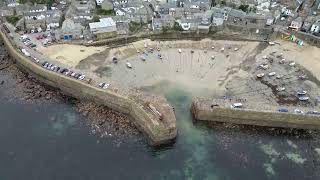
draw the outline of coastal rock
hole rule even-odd
[[[81,114],[86,117],[87,117],[89,112],[87,111],[85,111]]]
[[[51,95],[49,94],[48,94],[44,97],[48,100],[50,100],[51,99]]]

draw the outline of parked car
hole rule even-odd
[[[284,108],[280,108],[276,111],[281,112],[289,112],[288,109]]]

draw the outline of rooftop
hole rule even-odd
[[[108,17],[109,18],[104,18],[100,19],[100,22],[97,22],[89,23],[90,29],[101,28],[105,27],[116,26],[116,24],[114,20],[112,18]]]

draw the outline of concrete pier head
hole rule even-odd
[[[287,113],[272,111],[263,111],[243,109],[235,109],[230,107],[222,106],[212,106],[212,99],[206,98],[197,98],[199,97],[193,99],[191,111],[195,119],[201,121],[224,122],[239,124],[254,125],[258,126],[275,127],[289,128],[304,129],[320,129],[320,116],[308,115],[291,113]]]

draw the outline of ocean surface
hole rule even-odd
[[[153,148],[142,142],[135,141],[119,144],[112,143],[112,138],[102,138],[92,134],[86,123],[86,119],[74,111],[71,104],[39,105],[24,104],[17,102],[0,101],[0,180],[87,180],[126,179],[150,179],[155,180],[159,179],[230,180],[297,179],[320,179],[320,136],[316,134],[300,138],[293,135],[275,135],[273,131],[260,128],[256,131],[249,127],[234,127],[230,124],[228,129],[219,124],[201,124],[193,122],[189,109],[192,96],[198,93],[178,85],[169,83],[160,83],[152,87],[146,87],[146,89],[162,93],[175,108],[179,136],[174,145],[158,148]],[[11,91],[3,85],[0,89],[0,100],[4,91]]]

